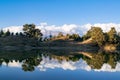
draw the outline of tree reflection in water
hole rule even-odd
[[[24,71],[34,71],[35,68],[34,67],[39,65],[42,59],[41,58],[37,58],[36,57],[32,58],[29,58],[23,61],[22,68]]]
[[[9,66],[9,63],[14,63],[19,61],[20,64],[21,62],[21,66],[22,70],[27,71],[34,71],[35,69],[35,67],[41,66],[39,65],[44,65],[45,63],[50,65],[51,62],[52,63],[54,61],[58,61],[55,63],[59,63],[60,64],[55,66],[56,67],[60,68],[59,65],[64,65],[63,62],[69,62],[73,64],[75,66],[76,66],[80,64],[81,63],[78,63],[81,59],[86,62],[87,65],[92,69],[101,69],[104,64],[109,64],[113,70],[114,69],[115,69],[117,64],[120,60],[120,52],[108,53],[102,51],[96,52],[98,53],[87,52],[71,53],[66,54],[68,55],[64,54],[66,55],[60,55],[52,53],[47,53],[34,50],[35,51],[31,51],[27,52],[29,51],[16,52],[12,51],[6,52],[1,52],[0,55],[0,66],[2,66],[4,62],[5,63]],[[45,59],[48,60],[42,64],[43,62],[43,57],[49,59]],[[69,64],[67,67],[68,67],[71,65]],[[51,65],[55,65],[53,64],[51,64]],[[77,66],[80,67],[82,66]],[[75,67],[73,68],[76,69]],[[48,69],[48,65],[47,66]],[[13,62],[14,61],[16,62]]]

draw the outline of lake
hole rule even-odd
[[[63,55],[63,52],[62,55],[60,53],[56,53],[52,52],[52,53],[35,50],[31,50],[33,51],[0,51],[0,66],[1,64],[0,71],[0,80],[120,80],[120,75],[119,77],[120,71],[120,52],[114,52],[108,53],[100,51],[96,52],[82,52],[70,53]]]

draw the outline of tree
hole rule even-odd
[[[20,34],[18,32],[14,35],[18,36]]]
[[[117,36],[118,40],[118,44],[120,44],[120,32],[118,32]]]
[[[12,31],[11,35],[13,36],[14,34]]]
[[[26,36],[30,37],[31,38],[38,38],[36,39],[41,40],[43,35],[44,34],[42,34],[40,29],[36,29],[36,26],[33,24],[27,24],[23,25],[23,30]]]
[[[35,29],[33,33],[33,37],[37,38],[39,41],[42,41],[42,38],[43,34],[42,34],[40,29]]]
[[[5,34],[5,36],[10,36],[10,33],[9,28]]]
[[[33,33],[35,29],[35,25],[33,24],[27,24],[23,25],[23,30],[26,36],[31,37],[33,37]]]
[[[48,41],[49,40],[46,36],[43,40],[44,41]]]
[[[52,39],[52,35],[50,33],[49,38]]]
[[[83,37],[82,36],[83,40],[86,40],[90,38],[91,36],[91,31],[90,30],[88,31],[87,32]]]
[[[101,68],[105,62],[105,55],[102,53],[96,53],[98,54],[93,54],[92,57],[94,59],[90,59],[86,60],[87,64],[90,66],[91,66],[92,69],[101,69]]]
[[[107,61],[108,64],[112,66],[110,67],[114,69],[116,66],[118,59],[117,61],[117,56],[119,55],[113,54],[109,54],[109,57]]]
[[[118,32],[118,36],[120,37],[120,32]]]
[[[19,34],[20,36],[24,36],[24,35],[21,31]]]
[[[0,37],[4,35],[4,31],[2,29],[0,32]]]
[[[35,66],[38,66],[40,64],[41,58],[40,59],[34,58],[29,58],[25,60],[22,65],[22,69],[25,71],[34,71],[35,70]]]
[[[66,36],[67,37],[69,38],[70,36],[71,35],[67,33]]]
[[[89,29],[89,34],[92,39],[96,42],[98,42],[96,43],[100,46],[104,45],[106,38],[105,40],[105,36],[101,28],[99,27],[91,27],[90,31]]]
[[[72,39],[74,39],[76,41],[81,41],[82,40],[80,36],[78,35],[80,34],[72,34],[72,36],[71,34],[69,38]]]
[[[117,33],[114,27],[112,27],[110,31],[108,33],[108,37],[109,37],[108,41],[111,43],[116,43],[117,41]]]
[[[60,38],[58,37],[63,37],[64,36],[62,32],[59,32],[57,37]]]

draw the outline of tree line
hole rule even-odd
[[[18,33],[18,32],[14,34],[15,33],[11,33],[8,29],[5,33],[2,29],[0,32],[0,37],[11,36],[22,36],[30,38],[33,38],[39,41],[47,41],[54,40],[58,39],[63,38],[67,40],[71,40],[69,39],[76,41],[82,41],[86,40],[90,38],[93,38],[91,39],[99,45],[97,46],[101,46],[107,44],[105,43],[112,44],[119,44],[120,42],[120,33],[117,33],[116,29],[113,27],[107,32],[103,32],[103,30],[99,27],[91,27],[91,29],[87,31],[87,33],[85,35],[81,36],[80,35],[75,33],[73,34],[64,34],[61,32],[57,33],[59,34],[55,36],[56,35],[53,35],[49,34],[49,37],[43,37],[43,34],[40,29],[36,28],[36,25],[34,24],[26,24],[24,25],[23,26],[23,32]]]
[[[100,46],[107,44],[105,43],[112,44],[119,44],[120,42],[120,35],[119,35],[114,27],[110,27],[112,28],[107,32],[103,32],[103,30],[99,27],[91,27],[91,29],[87,31],[87,33],[83,36],[83,40],[85,40],[89,38],[91,38]]]
[[[10,32],[9,29],[5,32],[2,30],[0,32],[0,37],[14,36],[22,36],[32,38],[34,38],[38,40],[42,41],[42,39],[43,33],[42,35],[41,30],[36,28],[36,25],[32,24],[27,24],[23,25],[23,32],[19,32],[18,34],[18,32],[16,33]]]

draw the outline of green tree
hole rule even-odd
[[[110,31],[108,33],[108,37],[109,37],[108,41],[111,43],[116,43],[117,41],[117,33],[114,27],[112,27]]]
[[[20,36],[24,36],[24,35],[21,31],[19,34]]]
[[[33,33],[35,29],[35,25],[33,24],[27,24],[23,25],[23,30],[26,36],[31,37],[33,37]]]
[[[97,42],[98,45],[100,46],[104,45],[106,38],[105,40],[105,36],[101,28],[99,27],[91,27],[90,31],[89,29],[89,34],[94,41]]]
[[[62,32],[59,32],[57,37],[59,38],[64,36]]]
[[[91,36],[91,31],[90,30],[88,31],[87,32],[83,37],[82,36],[83,40],[86,40],[90,38]]]
[[[4,36],[4,31],[2,29],[0,32],[0,37]]]
[[[118,36],[120,37],[120,32],[118,32]]]
[[[23,64],[22,66],[22,70],[27,71],[31,71],[31,72],[35,70],[34,66],[27,64]]]
[[[81,36],[80,38],[79,34],[72,34],[72,36],[71,34],[69,38],[72,39],[74,39],[76,41],[81,41]]]
[[[116,67],[117,61],[117,55],[115,54],[109,54],[109,57],[107,61],[108,64],[111,65],[112,68],[114,69]]]
[[[119,45],[120,43],[120,32],[118,32],[117,37],[118,41],[117,39]]]
[[[20,34],[18,32],[14,35],[18,36]]]
[[[43,41],[48,41],[49,40],[48,37],[44,37]]]
[[[52,39],[52,35],[50,33],[49,38]]]
[[[5,36],[10,36],[11,32],[10,34],[9,28],[5,34]]]
[[[13,36],[14,34],[12,31],[11,35]]]
[[[42,59],[40,58],[41,59],[37,59],[36,57],[34,58],[29,58],[24,61],[22,65],[22,69],[25,71],[34,71],[35,70],[35,66],[38,66],[40,63]]]
[[[33,24],[27,24],[23,25],[23,30],[26,36],[27,36],[31,38],[37,38],[38,40],[42,40],[42,38],[43,34],[42,34],[40,29],[36,29],[36,26]]]
[[[66,36],[68,39],[70,36],[70,34],[67,33]]]

